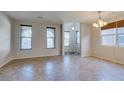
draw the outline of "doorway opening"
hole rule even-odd
[[[80,55],[81,54],[80,50],[81,52],[80,45],[80,23],[77,22],[73,23],[75,22],[70,22],[68,23],[64,23],[63,28],[63,51],[64,55]]]

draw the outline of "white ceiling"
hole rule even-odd
[[[39,22],[46,21],[59,23],[70,22],[75,22],[88,23],[92,23],[96,21],[98,17],[98,15],[97,11],[4,11],[3,13],[7,14],[7,15],[13,19],[18,20],[24,20],[34,22]],[[124,19],[124,11],[102,11],[101,15],[102,19],[109,22],[117,20]],[[44,17],[42,18],[37,18],[39,17]]]

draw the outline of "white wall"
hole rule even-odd
[[[48,24],[49,23],[35,23],[27,22],[15,21],[14,24],[14,43],[15,47],[14,45],[15,53],[15,59],[21,58],[25,58],[36,57],[49,56],[60,55],[61,50],[60,48],[61,42],[60,37],[61,39],[60,32],[60,24],[56,24],[52,23]],[[31,25],[32,25],[32,50],[24,50],[20,51],[19,47],[20,43],[19,36],[20,28],[20,24]],[[48,26],[57,28],[56,29],[56,48],[54,49],[47,49],[47,48],[46,44],[47,46],[46,31],[46,27]]]
[[[114,62],[123,63],[124,65],[124,48],[116,47],[109,47],[100,45],[100,30],[98,29],[92,28],[92,40],[91,38],[92,42],[92,45],[91,43],[92,47],[92,56],[94,56],[105,59],[110,60]]]
[[[0,14],[0,67],[1,67],[5,64],[12,59],[12,50],[11,52],[12,48],[12,44],[11,31],[11,23],[9,18],[1,13]]]
[[[80,31],[81,37],[81,55],[82,57],[86,57],[91,55],[91,47],[90,42],[91,44],[91,37],[90,39],[91,35],[92,28],[91,30],[91,25],[87,24],[81,23],[80,28],[81,26],[81,33]]]

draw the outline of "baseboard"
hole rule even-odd
[[[109,58],[100,56],[94,55],[91,56],[93,57],[100,58],[101,59],[110,61],[116,63],[120,64],[124,64],[123,62]]]
[[[58,56],[62,56],[60,55],[45,55],[43,56],[35,56],[25,57],[21,57],[15,58],[12,60],[24,59],[37,58],[43,57],[47,57]]]
[[[7,64],[8,63],[14,60],[22,59],[26,59],[30,58],[28,59],[33,58],[37,58],[44,57],[57,56],[62,56],[60,55],[49,55],[45,56],[37,56],[25,57],[16,58],[12,58],[6,61],[7,62],[2,62],[4,63],[0,65],[0,68]]]
[[[7,64],[8,63],[14,60],[21,59],[34,58],[44,57],[57,56],[62,56],[60,55],[49,55],[45,56],[38,56],[26,57],[14,58],[12,58],[0,65],[0,68]],[[93,57],[100,58],[101,59],[110,61],[116,63],[120,64],[124,64],[123,62],[119,61],[109,58],[95,55],[90,55]],[[87,55],[87,57],[88,57],[88,56]]]
[[[13,58],[12,58],[8,60],[4,62],[2,62],[4,63],[0,65],[0,68],[7,64],[8,63],[14,60]]]

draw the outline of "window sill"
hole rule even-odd
[[[49,49],[57,49],[55,48],[46,48]]]
[[[20,49],[20,51],[29,51],[33,49],[31,49]]]
[[[107,45],[99,45],[102,47],[115,47],[117,46]]]

